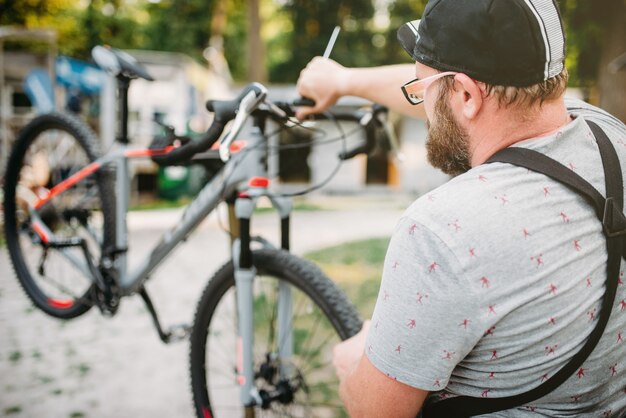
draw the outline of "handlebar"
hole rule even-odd
[[[227,123],[235,118],[235,124],[220,146],[220,156],[223,161],[227,160],[230,144],[239,132],[250,113],[266,96],[266,89],[258,83],[248,85],[234,100],[209,100],[206,104],[206,108],[215,115],[209,130],[197,141],[188,141],[181,146],[174,149],[166,154],[153,156],[152,160],[161,166],[182,164],[188,161],[196,154],[209,150],[216,141],[220,138]],[[153,143],[153,147],[163,147],[164,143]],[[180,139],[175,136],[169,139]]]
[[[189,140],[181,141],[182,145],[165,154],[153,156],[153,161],[160,165],[174,165],[186,163],[196,154],[209,150],[216,141],[221,137],[227,123],[234,120],[232,127],[220,143],[219,154],[222,161],[226,162],[230,157],[230,146],[241,130],[250,115],[262,115],[283,123],[295,114],[295,107],[302,105],[301,99],[291,103],[283,102],[274,102],[267,100],[267,89],[259,83],[252,83],[245,87],[237,97],[231,100],[209,100],[206,104],[206,108],[214,114],[214,120],[207,132],[198,140],[193,141]],[[388,109],[383,106],[375,104],[370,110],[364,110],[345,112],[333,111],[330,116],[323,114],[312,115],[314,120],[328,119],[354,121],[360,124],[365,130],[365,141],[339,155],[340,160],[347,160],[359,154],[372,152],[377,144],[377,137],[381,135],[393,146],[397,144],[389,134],[394,132],[388,127],[386,120]],[[166,145],[162,141],[153,143],[152,148],[170,145],[173,141],[183,139],[172,134],[165,140],[170,142]]]

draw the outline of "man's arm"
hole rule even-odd
[[[297,85],[298,92],[301,96],[313,99],[317,104],[313,107],[301,107],[297,117],[302,118],[310,114],[323,111],[334,104],[341,96],[357,96],[384,105],[397,112],[413,117],[424,117],[423,106],[413,106],[408,103],[400,89],[403,84],[415,78],[415,64],[404,64],[364,68],[347,68],[330,59],[315,57],[301,73]]]
[[[340,396],[350,416],[361,418],[387,416],[397,418],[413,418],[417,416],[429,392],[403,384],[379,371],[370,361],[364,353],[364,346],[370,322],[366,322],[363,328],[358,334],[335,347],[333,362],[340,380]]]

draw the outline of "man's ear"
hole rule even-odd
[[[460,73],[455,75],[455,88],[457,96],[460,100],[461,111],[464,117],[470,120],[475,118],[483,105],[483,93],[477,82],[472,79],[468,76],[462,73]]]

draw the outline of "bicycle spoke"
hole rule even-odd
[[[328,346],[328,342],[333,338],[333,334],[329,333],[327,337],[324,339],[322,341],[315,349],[315,350],[308,352],[311,353],[316,353],[320,351],[322,347]],[[310,368],[316,366],[316,364],[310,360],[310,356],[304,359],[304,364],[307,365],[303,367],[303,372],[308,372],[312,369]]]
[[[267,303],[265,308],[266,312],[265,318],[267,319],[268,326],[267,351],[271,351],[274,346],[275,336],[275,327],[277,315],[277,297],[271,297],[272,303]],[[265,284],[265,288],[269,290],[262,293],[264,295],[268,295],[271,293],[275,294],[278,293],[276,284],[273,283],[268,280],[264,280]],[[265,297],[266,300],[270,299],[269,297]],[[269,312],[269,315],[266,313]]]
[[[44,275],[40,276],[57,288],[60,292],[72,298],[73,299],[78,299],[79,297],[66,287],[63,285],[59,283],[54,279],[48,276]]]
[[[254,325],[253,368],[255,375],[254,385],[266,400],[265,409],[259,405],[245,411],[243,405],[233,409],[228,408],[239,399],[241,386],[235,368],[227,368],[233,361],[225,362],[220,351],[225,351],[231,360],[236,358],[236,328],[225,329],[230,322],[223,315],[234,317],[233,304],[230,295],[235,292],[219,293],[214,291],[224,289],[225,279],[234,290],[234,268],[229,265],[218,273],[206,290],[199,306],[199,311],[208,313],[203,315],[211,318],[211,322],[200,326],[213,330],[204,346],[198,346],[199,340],[192,338],[192,383],[205,385],[215,418],[243,416],[245,412],[257,417],[345,417],[337,391],[338,383],[329,361],[329,350],[335,342],[340,342],[338,331],[326,316],[334,312],[345,312],[345,306],[338,310],[326,300],[319,301],[319,295],[333,292],[330,282],[325,282],[318,271],[311,269],[305,264],[298,264],[295,257],[272,251],[263,250],[255,252],[254,263],[259,272],[253,287],[254,297],[253,321]],[[209,347],[209,351],[203,350],[205,354],[201,380],[194,380],[194,373],[203,363],[193,359],[194,345],[198,348]],[[283,300],[282,283],[289,284],[290,296]],[[200,413],[204,398],[195,398],[200,404]],[[287,308],[286,315],[283,319],[282,308]],[[281,353],[291,353],[285,358],[281,358]],[[203,307],[210,308],[211,312],[202,311]],[[230,335],[219,335],[222,330]],[[286,302],[285,306],[279,308],[279,304]],[[294,345],[290,348],[284,345],[288,343]]]

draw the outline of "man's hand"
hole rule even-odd
[[[364,322],[363,327],[359,333],[335,346],[333,353],[333,363],[336,373],[341,383],[347,375],[355,369],[364,353],[365,342],[371,321],[368,320]]]
[[[333,60],[320,57],[315,57],[300,74],[297,84],[297,92],[303,97],[311,99],[316,103],[311,107],[302,107],[297,111],[296,115],[300,120],[311,114],[323,112],[335,103],[344,93],[347,80],[347,75],[348,69],[342,66]]]

